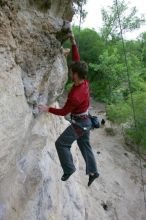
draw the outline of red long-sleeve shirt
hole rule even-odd
[[[89,84],[87,80],[84,80],[81,84],[77,86],[73,85],[73,86],[70,92],[69,92],[67,101],[63,108],[59,109],[53,108],[52,107],[48,109],[48,112],[52,113],[56,115],[64,116],[70,113],[75,114],[79,114],[85,112],[86,112],[89,107]],[[80,61],[80,57],[77,46],[76,45],[72,45],[72,60],[75,61]]]
[[[72,61],[80,61],[80,57],[77,46],[74,44],[72,46]]]

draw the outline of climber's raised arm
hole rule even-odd
[[[70,40],[72,45],[72,61],[80,61],[80,57],[78,49],[75,38],[73,33],[72,31],[69,35]]]

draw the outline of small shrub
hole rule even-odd
[[[142,151],[145,151],[146,153],[146,92],[140,93],[142,92],[137,92],[133,94],[134,108],[135,112],[136,122],[134,120],[133,115],[133,111],[131,105],[131,101],[129,97],[127,101],[128,102],[121,102],[117,104],[114,104],[107,106],[107,114],[109,119],[114,122],[119,123],[124,123],[129,122],[129,126],[126,128],[125,126],[125,133],[127,137],[128,137],[133,141],[139,146],[141,146]]]
[[[121,102],[117,104],[112,104],[107,106],[107,115],[109,120],[116,123],[120,124],[121,123],[126,123],[124,122],[128,121],[129,117],[130,117],[130,113],[132,113],[131,107],[130,107],[128,103]]]

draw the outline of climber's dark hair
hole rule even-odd
[[[75,61],[77,62],[72,62],[69,67],[72,71],[73,73],[77,73],[80,79],[86,79],[88,71],[88,66],[86,62],[82,61]]]

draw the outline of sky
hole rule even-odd
[[[87,5],[84,7],[88,14],[84,23],[84,24],[81,26],[85,28],[86,27],[93,28],[98,31],[102,26],[102,21],[101,10],[103,7],[106,8],[111,5],[112,5],[113,0],[87,0]],[[136,6],[139,14],[144,14],[146,18],[146,0],[126,0],[124,1],[129,2],[130,6]],[[139,34],[145,31],[146,31],[146,26],[143,26],[140,30],[136,31],[135,31],[131,33],[126,34],[126,38],[130,39],[134,39],[139,36]],[[76,24],[78,24],[79,23],[77,19],[75,19],[74,22]]]

